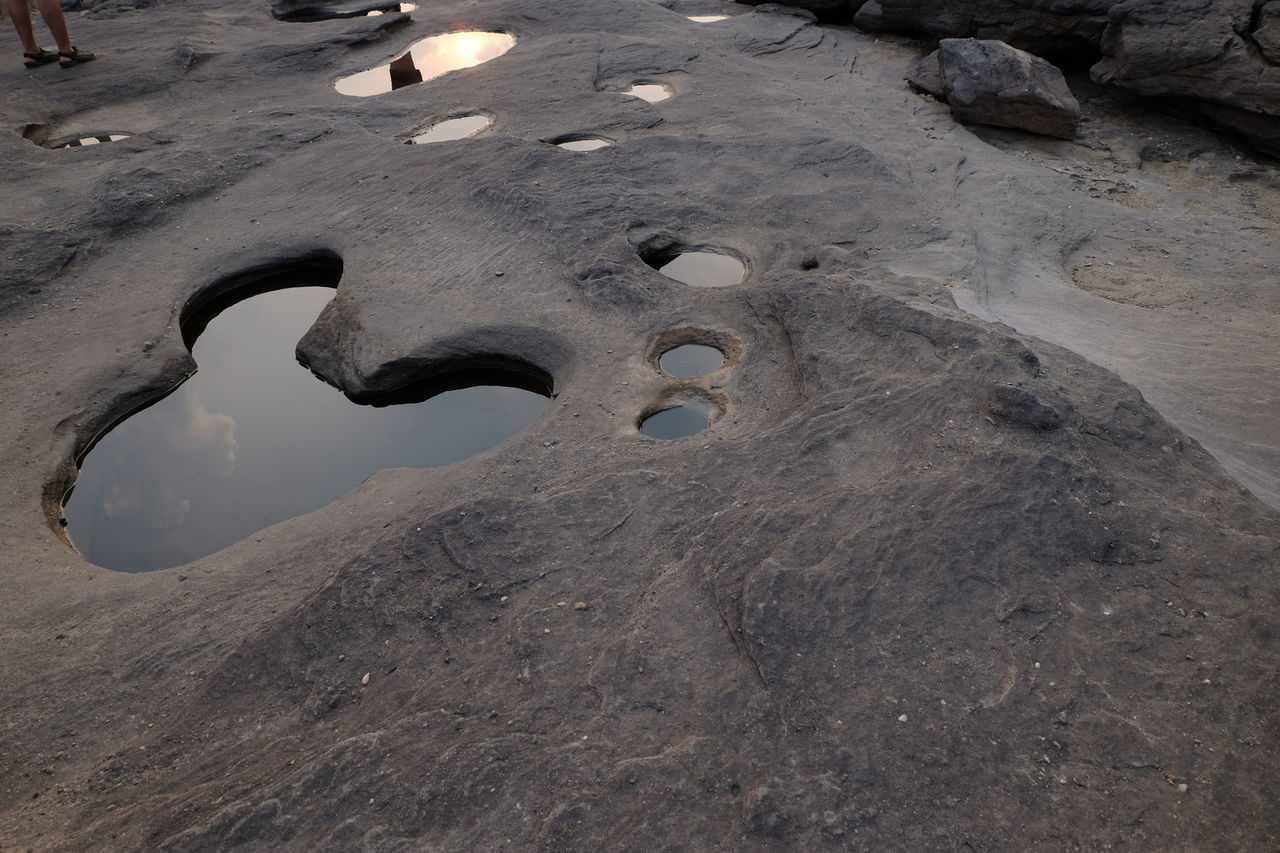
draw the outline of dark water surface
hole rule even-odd
[[[509,51],[516,43],[516,38],[505,33],[470,31],[431,36],[414,43],[407,52],[387,64],[341,78],[334,85],[339,93],[354,96],[372,96],[436,78],[452,71],[475,66],[493,59]]]
[[[640,433],[653,438],[670,440],[689,436],[707,429],[710,423],[710,409],[708,405],[690,402],[666,409],[649,416],[640,425]]]
[[[425,468],[452,463],[492,447],[532,423],[550,402],[545,396],[518,388],[489,385],[447,391],[424,402],[378,408],[356,405],[295,362],[295,345],[335,292],[327,287],[300,287],[260,294],[236,304],[214,317],[192,348],[200,371],[170,395],[117,425],[88,453],[65,511],[70,538],[87,560],[110,569],[137,572],[183,564],[226,547],[271,524],[315,510],[344,495],[376,471],[391,467]]]
[[[711,346],[696,344],[685,344],[664,352],[659,359],[659,365],[664,372],[670,376],[678,378],[687,378],[705,375],[719,368],[724,362],[724,354],[718,349]]]

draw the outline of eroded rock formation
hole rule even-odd
[[[903,90],[918,49],[766,6],[708,25],[687,18],[725,6],[638,0],[448,0],[404,14],[290,24],[260,0],[112,1],[71,22],[99,62],[70,71],[0,70],[5,127],[42,130],[1,134],[4,278],[0,282],[0,483],[0,847],[41,850],[368,850],[1273,849],[1280,841],[1278,514],[1280,499],[1276,331],[1280,172],[1220,138],[1097,89],[1080,92],[1085,120],[1074,142],[957,123],[946,106]],[[464,363],[505,357],[549,375],[557,395],[541,419],[494,449],[443,469],[381,471],[343,499],[185,566],[131,576],[98,568],[72,551],[58,527],[59,501],[96,434],[191,371],[183,318],[247,277],[290,267],[337,285],[334,300],[297,345],[312,369],[365,400]],[[333,81],[398,57],[417,39],[461,28],[510,31],[520,41],[499,59],[376,97],[345,98]],[[660,275],[644,256],[679,246],[715,246],[748,263],[742,285],[699,290]],[[639,436],[637,418],[676,393],[713,398],[721,417],[705,432],[671,442]],[[655,366],[665,340],[716,342],[726,363],[703,378],[673,380]],[[403,142],[442,119],[478,112],[494,119],[477,137],[421,146]],[[568,152],[549,142],[588,133],[616,143],[594,152]],[[122,141],[58,151],[45,145],[104,132],[128,132]],[[646,80],[674,93],[657,105],[618,92]]]

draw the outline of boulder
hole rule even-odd
[[[944,39],[936,52],[923,59],[910,79],[914,86],[948,102],[957,118],[965,121],[1014,128],[1067,139],[1073,138],[1080,119],[1080,107],[1059,70],[1047,61],[999,41],[968,39]]]

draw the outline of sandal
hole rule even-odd
[[[24,52],[24,66],[29,69],[34,68],[59,60],[59,54],[53,51],[41,49],[37,52]]]
[[[92,53],[79,51],[74,45],[71,51],[59,51],[58,55],[60,67],[65,69],[80,64],[94,60],[97,57]]]

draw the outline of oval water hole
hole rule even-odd
[[[728,254],[708,248],[692,248],[661,253],[645,258],[646,263],[666,276],[689,286],[712,288],[733,286],[741,283],[745,279],[747,270],[743,262]]]
[[[129,138],[129,134],[104,134],[100,135],[84,137],[68,140],[51,146],[54,150],[78,147],[82,147],[109,143]]]
[[[625,89],[621,90],[621,94],[637,97],[650,103],[655,103],[667,100],[674,95],[674,90],[665,84],[639,81],[632,84]]]
[[[728,19],[731,16],[723,14],[713,14],[711,15],[699,15],[687,16],[690,21],[701,23],[712,23]]]
[[[315,510],[347,493],[377,471],[391,467],[428,468],[453,463],[497,445],[535,420],[549,403],[546,385],[513,373],[463,374],[416,395],[419,402],[379,407],[357,405],[297,364],[294,346],[335,292],[331,287],[302,286],[268,292],[237,302],[211,319],[191,348],[200,371],[166,397],[118,424],[89,451],[64,510],[68,535],[85,558],[107,568],[131,573],[181,565],[224,548],[272,524]]]
[[[424,133],[417,135],[406,141],[406,144],[428,144],[446,141],[451,141],[475,136],[493,124],[493,119],[484,115],[477,114],[449,119],[433,125]]]
[[[364,14],[368,16],[377,16],[386,13],[406,13],[414,11],[418,8],[416,3],[399,3],[386,8],[371,10]]]
[[[565,138],[552,143],[569,151],[584,152],[592,151],[613,145],[612,141],[602,137],[588,136]]]
[[[724,364],[725,356],[720,350],[712,346],[697,344],[684,344],[666,351],[659,357],[659,367],[668,375],[675,378],[690,378],[706,375],[718,369]]]
[[[467,31],[432,36],[414,43],[409,50],[389,63],[341,78],[335,84],[336,91],[345,95],[364,97],[380,94],[439,77],[449,72],[475,66],[507,53],[518,41],[508,33]]]
[[[712,407],[709,403],[698,401],[682,401],[681,403],[656,412],[644,418],[639,425],[639,431],[644,435],[655,439],[672,440],[696,434],[705,430],[710,426]]]

